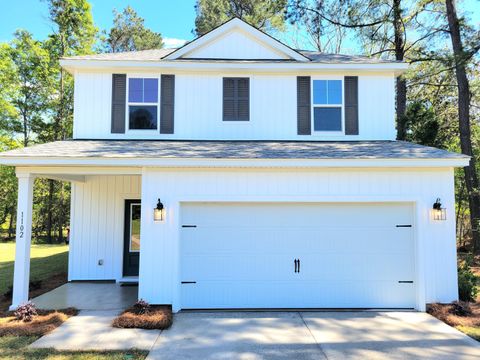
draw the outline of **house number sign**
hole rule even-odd
[[[23,239],[24,235],[24,214],[22,210],[20,218],[19,238]]]

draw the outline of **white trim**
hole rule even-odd
[[[311,78],[311,127],[313,135],[319,135],[323,137],[336,136],[341,136],[345,135],[345,109],[344,86],[344,77],[336,76],[315,76]],[[314,81],[320,81],[322,80],[327,81],[327,97],[328,95],[328,81],[336,80],[341,82],[341,92],[342,104],[315,104],[314,99]],[[314,108],[341,108],[341,131],[336,130],[330,131],[325,130],[319,131],[315,130]]]
[[[185,45],[177,50],[164,57],[165,59],[172,60],[180,58],[196,49],[197,49],[210,42],[235,28],[239,28],[262,43],[267,45],[278,52],[285,54],[288,57],[300,61],[311,61],[308,58],[275,39],[267,35],[238,18],[234,18],[222,25]]]
[[[161,71],[166,70],[170,72],[175,71],[211,71],[215,72],[222,71],[240,71],[244,70],[253,71],[258,71],[266,73],[279,73],[288,72],[303,73],[301,72],[310,73],[313,71],[331,71],[336,72],[340,71],[377,72],[382,72],[393,73],[397,76],[405,72],[408,68],[408,64],[395,62],[387,63],[327,63],[305,62],[273,62],[237,61],[233,60],[227,61],[178,60],[174,61],[159,60],[151,61],[125,60],[86,60],[64,59],[60,61],[60,65],[72,74],[76,69],[89,70],[102,69],[115,72],[120,71],[130,72],[133,68],[137,71]]]
[[[96,166],[129,167],[138,168],[142,167],[191,168],[323,168],[334,168],[401,167],[461,167],[468,166],[470,160],[466,157],[450,159],[446,158],[404,159],[355,159],[351,158],[337,159],[244,159],[170,158],[158,158],[112,157],[101,158],[87,157],[16,157],[0,157],[0,164],[5,165],[28,167],[29,166]]]

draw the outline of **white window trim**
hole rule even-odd
[[[125,115],[126,129],[128,133],[137,134],[150,134],[153,132],[159,132],[160,126],[160,109],[161,79],[161,75],[134,74],[127,74],[126,93],[126,106]],[[129,102],[129,81],[131,78],[154,79],[158,79],[158,86],[157,103],[147,103]],[[156,129],[129,129],[129,105],[134,106],[157,106],[157,125]]]
[[[344,82],[344,78],[337,76],[320,76],[316,77],[312,77],[311,80],[311,124],[312,134],[316,135],[329,136],[336,137],[340,135],[345,135],[345,113]],[[314,104],[314,80],[337,80],[341,81],[342,104]],[[314,107],[322,107],[341,108],[341,123],[342,131],[315,131],[314,120]]]
[[[138,253],[141,251],[139,250],[133,250],[131,246],[132,246],[132,226],[133,220],[132,222],[133,207],[134,205],[138,205],[141,206],[141,203],[130,203],[130,217],[129,221],[130,225],[129,234],[129,252],[134,253]],[[140,245],[141,247],[141,242]]]

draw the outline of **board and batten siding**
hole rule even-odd
[[[175,310],[180,310],[180,235],[182,202],[220,201],[225,202],[354,202],[408,202],[412,204],[415,219],[414,228],[417,260],[415,284],[419,287],[417,294],[419,304],[427,302],[449,302],[457,299],[456,260],[453,169],[447,169],[365,169],[283,170],[251,170],[247,169],[215,170],[187,170],[145,169],[142,176],[142,249],[140,261],[140,273],[139,296],[151,303],[173,304]],[[433,221],[430,217],[430,208],[437,197],[441,198],[448,215],[446,221]],[[161,198],[166,208],[166,218],[164,222],[154,223],[152,214],[157,198]]]
[[[174,134],[162,134],[157,130],[137,132],[126,130],[126,134],[111,134],[111,117],[112,73],[77,72],[75,78],[74,139],[152,139],[233,140],[394,140],[396,136],[394,118],[394,75],[359,75],[358,85],[359,89],[359,135],[314,134],[306,136],[297,134],[297,75],[235,74],[197,74],[183,73],[175,74],[175,129]],[[238,122],[222,122],[222,78],[230,76],[246,76],[250,78],[250,121]],[[321,75],[316,73],[311,76],[317,78]]]
[[[70,246],[68,280],[119,280],[122,276],[123,245],[124,229],[124,199],[140,199],[141,189],[141,176],[86,176],[86,183],[78,183],[72,184]],[[99,265],[99,260],[103,260],[103,265]]]

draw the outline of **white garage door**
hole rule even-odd
[[[196,203],[182,205],[181,254],[181,303],[183,309],[232,308],[413,308],[415,304],[413,225],[412,205],[406,204],[364,203],[360,204],[222,203]]]

